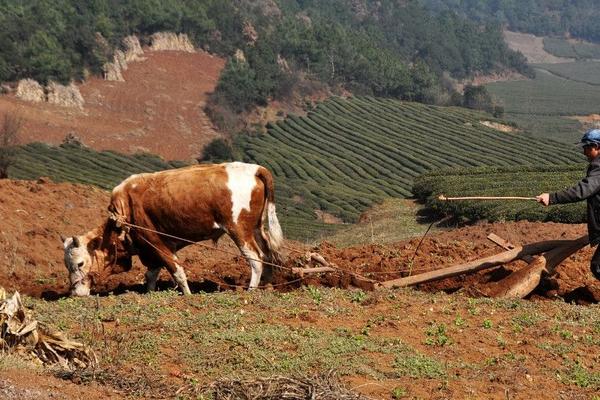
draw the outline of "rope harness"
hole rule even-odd
[[[115,213],[111,212],[110,219],[114,221],[117,227],[124,230],[119,237],[122,241],[130,232],[131,228],[142,230],[190,244],[198,245],[206,249],[216,251],[236,257],[239,257],[238,253],[203,244],[198,241],[194,241],[138,225],[127,222],[124,217]],[[428,268],[416,269],[412,268],[412,263],[416,255],[417,251],[432,225],[432,223],[427,230],[421,239],[410,262],[409,275],[416,271],[425,272],[433,270]],[[250,260],[262,263],[285,271],[292,272],[292,268],[250,257],[243,256],[246,260]],[[286,286],[305,280],[304,276],[281,284],[259,285],[258,288],[264,288]],[[142,236],[138,236],[145,242],[158,252],[168,257],[173,256],[161,249]],[[344,270],[332,264],[328,265],[338,271],[352,276],[363,277],[353,272]],[[398,273],[400,271],[380,271],[368,273],[373,275]],[[223,283],[223,285],[233,288],[248,288],[246,286]],[[296,253],[303,254],[303,252],[286,246],[281,247]]]
[[[190,244],[198,245],[209,250],[218,251],[238,258],[239,254],[227,250],[221,249],[198,242],[190,240],[166,233],[149,228],[130,223],[126,221],[120,216],[114,216],[111,212],[111,218],[117,223],[117,227],[120,227],[127,231],[127,235],[131,228],[147,231],[155,234],[184,242]],[[292,268],[250,257],[242,256],[247,260],[257,261],[270,266],[291,272],[292,272]],[[264,288],[286,286],[304,280],[304,276],[281,284],[260,285],[256,288]],[[157,251],[166,256],[171,256],[142,236],[139,237]],[[247,288],[247,286],[222,283],[222,285],[234,288]],[[286,247],[289,250],[300,253],[300,251]]]

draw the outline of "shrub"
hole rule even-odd
[[[233,158],[233,153],[232,146],[225,140],[221,138],[216,138],[209,143],[203,150],[202,155],[198,159],[199,162],[218,162],[231,161]]]

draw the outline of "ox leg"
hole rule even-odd
[[[244,244],[240,249],[244,257],[245,257],[251,268],[251,278],[249,286],[249,290],[252,290],[258,287],[261,277],[263,270],[263,264],[260,257],[259,253],[250,246],[248,244]]]
[[[174,272],[169,271],[176,282],[183,292],[183,294],[187,295],[191,294],[191,292],[188,285],[187,278],[187,277],[183,269],[179,264],[175,263],[176,267]]]
[[[152,292],[156,290],[156,285],[160,272],[161,268],[154,268],[150,269],[150,267],[145,274],[146,287],[148,292]]]
[[[176,255],[168,256],[167,253],[171,251],[167,248],[161,249],[151,249],[144,253],[140,254],[140,258],[142,262],[148,269],[145,276],[148,289],[150,291],[153,286],[156,287],[156,282],[161,268],[165,267],[168,271],[178,286],[180,287],[184,294],[191,294],[187,281],[186,275],[182,267],[178,264]]]
[[[271,283],[273,279],[273,268],[270,264],[265,264],[265,260],[269,263],[273,263],[275,261],[271,255],[270,249],[263,236],[261,229],[254,229],[254,237],[257,244],[261,251],[262,256],[260,260],[263,260],[263,265],[262,278],[263,282],[267,282]]]

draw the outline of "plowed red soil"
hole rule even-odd
[[[0,285],[10,293],[15,289],[26,295],[54,299],[67,295],[68,289],[67,273],[62,260],[63,254],[60,235],[80,234],[100,224],[105,215],[109,194],[94,187],[46,182],[0,180]],[[515,244],[520,244],[548,239],[575,238],[585,233],[585,225],[519,222],[486,224],[457,228],[425,238],[415,255],[420,238],[384,245],[366,245],[340,249],[326,243],[313,248],[290,242],[286,246],[300,252],[290,251],[286,268],[300,264],[305,250],[315,250],[345,271],[351,271],[380,281],[402,276],[412,263],[412,273],[435,269],[503,251],[485,238],[491,231]],[[181,251],[180,256],[186,269],[192,291],[230,290],[247,286],[250,277],[249,268],[229,240],[225,238],[214,250],[209,242],[191,246]],[[90,399],[122,398],[124,394],[112,387],[95,384],[82,385],[77,382],[62,381],[46,373],[13,368],[0,373],[0,397],[29,399],[40,398],[70,399],[84,396]],[[586,247],[559,266],[557,274],[529,297],[536,300],[559,298],[585,304],[599,302],[600,286],[588,271],[588,264],[592,249]],[[420,289],[430,291],[462,291],[475,296],[481,295],[499,279],[523,263],[518,262],[508,266],[424,285]],[[301,281],[287,272],[276,272],[274,279],[275,290],[291,291],[303,284],[346,287],[352,282],[348,273],[312,275]],[[121,293],[127,290],[143,292],[143,266],[137,261],[130,272],[115,275],[95,288],[96,293]],[[495,335],[489,344],[460,342],[461,346],[451,348],[457,359],[478,360],[488,351],[497,351]],[[353,386],[375,398],[386,398],[398,382],[394,380],[369,387],[372,381],[363,377],[348,378]],[[527,368],[507,374],[516,378],[511,390],[516,392],[539,393],[522,378],[525,372],[536,376],[538,370],[533,363]],[[420,393],[421,385],[425,384],[424,396],[438,391],[428,379],[429,383],[414,384],[407,380],[404,385],[413,393]],[[478,380],[468,387],[484,394],[491,382]],[[544,387],[551,393],[556,393],[564,387],[543,377]],[[422,345],[422,337],[409,335],[412,327],[406,331],[405,339]],[[172,287],[169,277],[163,272],[159,288]],[[420,314],[424,306],[421,302],[406,312]],[[311,324],[331,324],[330,320],[319,321],[315,319]],[[389,334],[398,335],[398,329],[395,325]],[[368,316],[363,316],[357,324],[366,323]],[[452,390],[466,395],[463,390],[453,386]],[[499,394],[497,385],[488,392]],[[534,344],[527,352],[536,352]],[[469,335],[465,335],[465,341],[471,340]]]
[[[0,286],[36,297],[54,298],[68,294],[68,285],[60,235],[81,234],[99,225],[105,217],[109,198],[108,193],[90,186],[24,181],[0,180]],[[585,226],[548,223],[508,222],[491,224],[484,223],[455,229],[427,237],[414,254],[420,238],[386,245],[373,244],[340,249],[324,242],[314,249],[291,242],[286,246],[290,249],[286,268],[299,265],[306,250],[315,250],[344,271],[351,271],[378,281],[393,279],[407,274],[412,260],[412,274],[436,269],[499,253],[503,250],[485,238],[491,231],[517,245],[549,239],[571,239],[585,234]],[[187,271],[192,290],[224,290],[246,286],[249,281],[249,268],[229,239],[223,238],[215,248],[210,241],[191,246],[181,251],[180,256]],[[552,279],[546,280],[531,297],[536,298],[562,298],[584,303],[596,303],[600,298],[600,286],[590,273],[588,265],[592,250],[587,247],[561,263]],[[477,273],[421,285],[422,290],[466,291],[470,295],[483,295],[512,270],[524,265],[521,261]],[[350,274],[340,273],[307,276],[300,282],[286,270],[275,272],[274,285],[278,290],[292,290],[303,284],[348,287],[351,283]],[[131,271],[113,276],[95,288],[96,293],[121,292],[125,290],[143,291],[144,267],[137,261]],[[164,271],[161,277],[161,287],[173,285]]]
[[[78,87],[85,101],[83,110],[42,103],[21,101],[13,95],[0,95],[0,112],[22,116],[24,124],[20,135],[23,143],[39,141],[51,144],[60,144],[69,132],[73,132],[88,146],[97,150],[114,150],[127,153],[146,152],[157,154],[168,160],[189,160],[200,154],[204,145],[221,134],[214,129],[204,110],[208,93],[213,92],[225,60],[204,52],[190,53],[175,51],[145,51],[144,60],[129,63],[128,69],[122,73],[126,82],[110,82],[94,76]]]

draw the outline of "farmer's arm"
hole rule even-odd
[[[596,162],[592,164],[591,168],[586,177],[570,188],[549,194],[545,193],[539,196],[538,197],[538,201],[546,205],[549,204],[555,204],[570,203],[584,200],[600,191],[600,162]],[[547,204],[543,201],[545,200],[544,195],[547,195]]]

